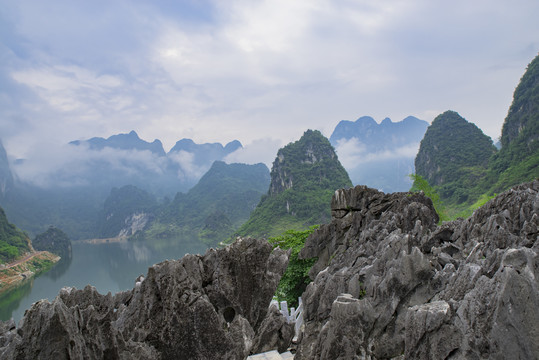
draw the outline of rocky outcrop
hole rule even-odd
[[[101,295],[91,285],[82,290],[64,288],[52,303],[45,300],[37,302],[28,310],[17,328],[11,323],[0,324],[0,357],[4,359],[88,359],[245,359],[261,335],[260,330],[268,317],[268,307],[281,276],[287,266],[288,253],[278,249],[274,250],[266,241],[247,238],[239,240],[224,249],[217,250],[211,249],[204,255],[187,255],[180,260],[166,261],[149,268],[147,276],[138,278],[134,289],[114,295]]]
[[[318,261],[311,270],[312,281],[303,296],[305,326],[295,359],[503,359],[508,358],[535,359],[539,351],[539,180],[517,187],[500,195],[475,212],[472,217],[436,226],[438,218],[429,199],[420,194],[398,193],[386,194],[364,187],[336,191],[332,203],[333,222],[322,226],[308,239],[300,257],[318,257]]]

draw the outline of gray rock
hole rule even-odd
[[[251,354],[263,353],[275,349],[280,353],[286,352],[292,342],[294,335],[294,323],[289,323],[277,308],[276,306],[271,306],[267,316],[263,321],[257,334],[254,340],[254,343],[251,349]]]
[[[421,194],[394,193],[386,194],[361,186],[336,192],[332,201],[332,223],[322,226],[308,238],[299,257],[319,259],[309,274],[313,280],[303,295],[305,307],[305,331],[298,346],[296,359],[464,359],[503,359],[507,358],[536,359],[539,352],[539,215],[539,180],[517,187],[500,195],[479,209],[468,219],[462,219],[436,226],[438,220],[431,202]]]
[[[7,359],[214,359],[241,359],[247,357],[267,315],[267,310],[280,278],[288,263],[288,253],[278,249],[274,250],[265,240],[241,239],[224,249],[208,251],[204,256],[188,255],[179,260],[162,262],[150,268],[146,277],[137,279],[137,284],[133,290],[113,295],[101,295],[91,285],[82,290],[64,288],[51,304],[44,300],[37,302],[25,314],[17,330],[12,324],[0,324],[0,354]]]

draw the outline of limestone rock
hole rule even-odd
[[[138,278],[134,289],[114,295],[101,295],[91,285],[82,290],[64,288],[51,304],[45,300],[37,302],[26,312],[17,330],[9,323],[0,324],[0,356],[7,359],[85,359],[89,358],[122,359],[243,359],[250,353],[255,337],[267,315],[267,309],[282,274],[288,263],[288,253],[278,249],[274,250],[266,241],[247,238],[239,240],[224,249],[210,250],[204,255],[187,255],[180,260],[166,261],[149,268],[147,276]]]
[[[419,359],[510,358],[535,359],[539,351],[539,218],[539,180],[517,187],[500,195],[475,212],[472,217],[436,226],[438,219],[430,201],[421,194],[394,193],[386,194],[361,186],[335,192],[332,203],[333,222],[322,226],[308,238],[300,258],[319,257],[310,274],[313,280],[303,295],[305,307],[305,328],[295,359],[395,359],[400,358]]]
[[[291,343],[294,336],[294,323],[288,323],[286,319],[277,308],[276,306],[270,306],[268,314],[262,323],[251,350],[251,354],[263,353],[275,349],[280,353],[286,352]]]

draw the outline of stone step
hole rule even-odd
[[[292,360],[294,359],[294,355],[288,351],[282,354],[279,354],[276,350],[272,350],[272,351],[265,352],[263,353],[250,355],[247,359],[248,360]]]

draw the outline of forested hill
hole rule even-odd
[[[483,187],[492,192],[500,192],[522,182],[539,178],[539,54],[528,66],[513,95],[513,101],[503,126],[501,137],[502,148],[491,161],[490,166],[489,177]]]
[[[31,251],[30,241],[27,235],[20,230],[14,225],[8,222],[7,218],[3,209],[0,207],[0,263],[8,263],[26,252]]]
[[[415,161],[416,174],[422,176],[439,194],[442,201],[453,210],[463,211],[462,216],[469,215],[470,211],[494,195],[519,184],[539,178],[539,55],[529,65],[514,93],[513,101],[503,125],[501,137],[501,149],[497,152],[490,139],[486,136],[474,125],[469,123],[453,111],[448,111],[438,116],[428,128],[423,139]]]
[[[269,185],[270,180],[268,168],[263,164],[250,165],[242,164],[227,164],[217,160],[209,170],[192,189],[185,193],[178,193],[170,203],[164,205],[158,210],[155,218],[146,229],[134,237],[140,239],[178,238],[202,241],[208,245],[213,246],[231,236],[236,229],[248,219],[251,213]]]
[[[446,199],[455,197],[460,202],[466,201],[469,195],[464,188],[471,188],[480,179],[486,175],[489,159],[495,154],[496,149],[491,139],[487,136],[475,125],[469,122],[454,111],[447,111],[436,117],[428,128],[422,141],[415,162],[416,173],[426,179],[431,185],[440,187],[441,196]]]
[[[280,149],[272,166],[270,187],[266,196],[264,196],[247,222],[238,231],[238,235],[246,236],[267,237],[277,235],[288,229],[304,229],[311,225],[325,223],[330,220],[330,206],[331,198],[336,189],[351,187],[352,183],[346,171],[340,163],[332,145],[319,131],[307,130],[299,140]]]

